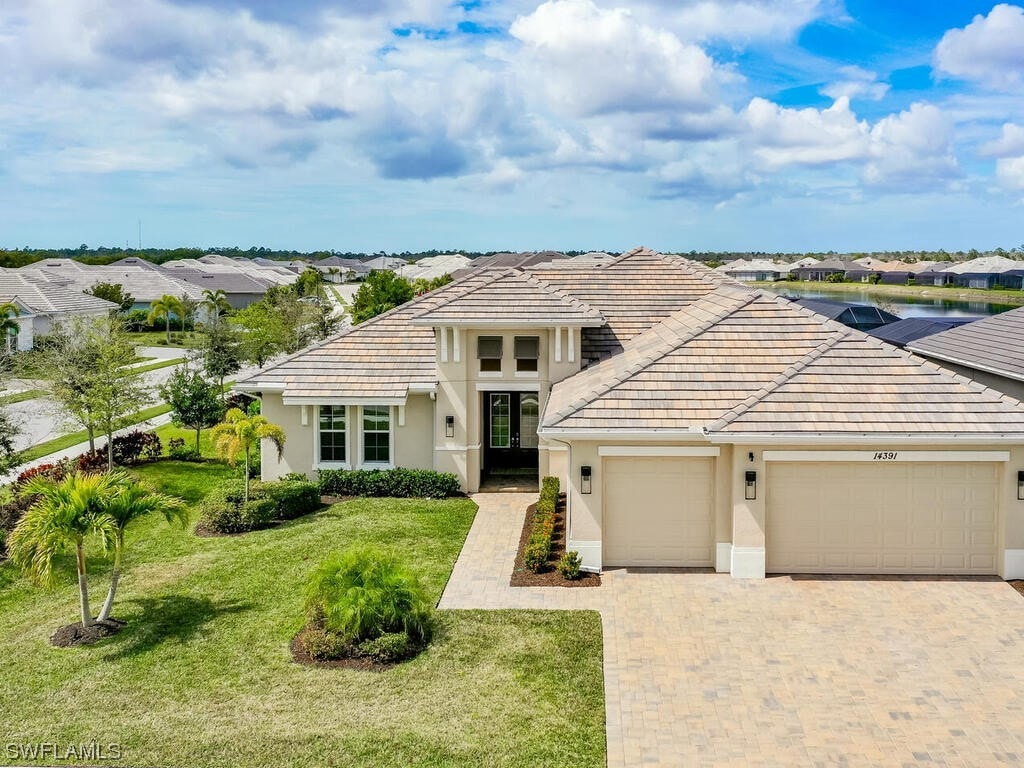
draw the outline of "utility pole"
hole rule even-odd
[[[142,230],[141,219],[138,219],[138,247],[141,252],[142,246]]]

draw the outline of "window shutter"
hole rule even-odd
[[[478,359],[500,359],[502,356],[502,337],[479,337],[478,342]]]
[[[515,359],[539,359],[539,337],[533,336],[526,337],[516,336],[514,344],[514,353]]]

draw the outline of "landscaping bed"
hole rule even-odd
[[[1017,591],[1024,597],[1024,580],[1012,580],[1007,583]]]
[[[596,587],[601,585],[601,578],[599,574],[581,571],[578,579],[568,581],[558,572],[557,567],[566,545],[566,508],[564,496],[560,496],[556,508],[551,554],[546,563],[538,573],[526,568],[526,550],[530,540],[537,504],[530,505],[526,511],[510,585],[516,587]]]
[[[116,634],[125,627],[126,623],[117,619],[112,618],[102,621],[98,621],[88,627],[83,627],[82,623],[78,622],[61,627],[51,635],[50,642],[54,647],[69,648],[92,644]]]

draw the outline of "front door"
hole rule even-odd
[[[486,470],[521,469],[538,469],[538,444],[537,429],[539,425],[539,395],[534,392],[484,392],[484,460]]]

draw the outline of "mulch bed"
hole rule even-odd
[[[127,623],[116,619],[109,619],[102,622],[97,622],[89,627],[85,627],[79,622],[59,628],[50,638],[51,645],[57,647],[68,648],[92,644],[118,633]]]
[[[1017,591],[1024,597],[1024,580],[1012,580],[1007,582]]]
[[[307,652],[304,646],[303,638],[308,628],[304,627],[291,641],[290,646],[293,661],[304,666],[327,669],[332,668],[350,669],[373,672],[382,672],[397,666],[407,660],[389,663],[381,663],[365,657],[355,657],[327,660],[315,660]]]
[[[566,506],[563,494],[557,504],[554,530],[552,540],[552,554],[544,568],[538,574],[524,567],[524,554],[531,532],[533,515],[536,505],[531,505],[527,508],[514,567],[510,582],[512,587],[597,587],[601,585],[601,578],[599,574],[581,571],[579,580],[565,580],[557,570],[557,564],[565,551],[566,541]]]

